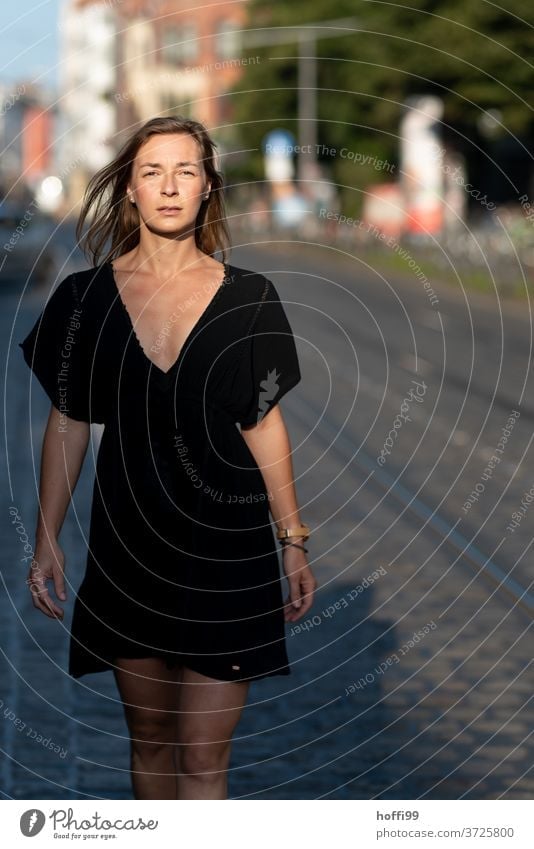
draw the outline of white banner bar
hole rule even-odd
[[[51,800],[6,800],[2,807],[2,844],[7,847],[29,846],[28,839],[35,836],[35,847],[58,846],[63,841],[95,845],[159,847],[166,846],[208,849],[227,846],[233,849],[284,849],[298,846],[307,849],[367,849],[371,846],[413,849],[431,847],[495,847],[515,849],[532,849],[534,842],[532,831],[534,804],[531,800],[442,801],[293,800],[150,801],[120,800],[75,801]]]

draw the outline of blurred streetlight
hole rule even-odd
[[[502,118],[503,118],[501,110],[492,108],[482,113],[479,117],[477,123],[481,135],[488,139],[490,139],[502,132]]]
[[[38,186],[36,192],[36,200],[40,209],[48,213],[53,213],[58,209],[61,203],[63,194],[63,184],[60,178],[54,175],[50,175],[43,179]]]

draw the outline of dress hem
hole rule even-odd
[[[137,655],[133,656],[119,655],[131,659],[147,659],[152,657],[165,660],[167,669],[171,669],[180,663],[195,672],[220,681],[241,683],[245,681],[260,680],[267,677],[280,676],[287,676],[293,673],[290,666],[281,667],[266,672],[227,678],[209,674],[206,669],[199,668],[195,662],[189,662],[185,657],[182,661],[169,659],[165,655],[153,653],[146,655]],[[113,659],[106,661],[102,659],[94,668],[86,668],[82,670],[73,670],[69,669],[68,674],[76,680],[85,675],[109,671],[113,671]]]

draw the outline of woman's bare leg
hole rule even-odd
[[[123,704],[130,737],[130,764],[134,799],[177,799],[177,721],[178,695],[183,667],[177,666],[169,671],[163,659],[155,657],[143,658],[116,658],[113,671]]]
[[[220,681],[200,674],[184,666],[179,692],[178,739],[180,744],[177,786],[179,799],[228,799],[227,771],[230,758],[231,740],[246,701],[250,682],[236,682]]]

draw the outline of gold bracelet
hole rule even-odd
[[[305,540],[310,536],[310,529],[305,523],[295,528],[284,528],[277,530],[277,538],[280,540],[285,539],[296,536],[301,537]]]

